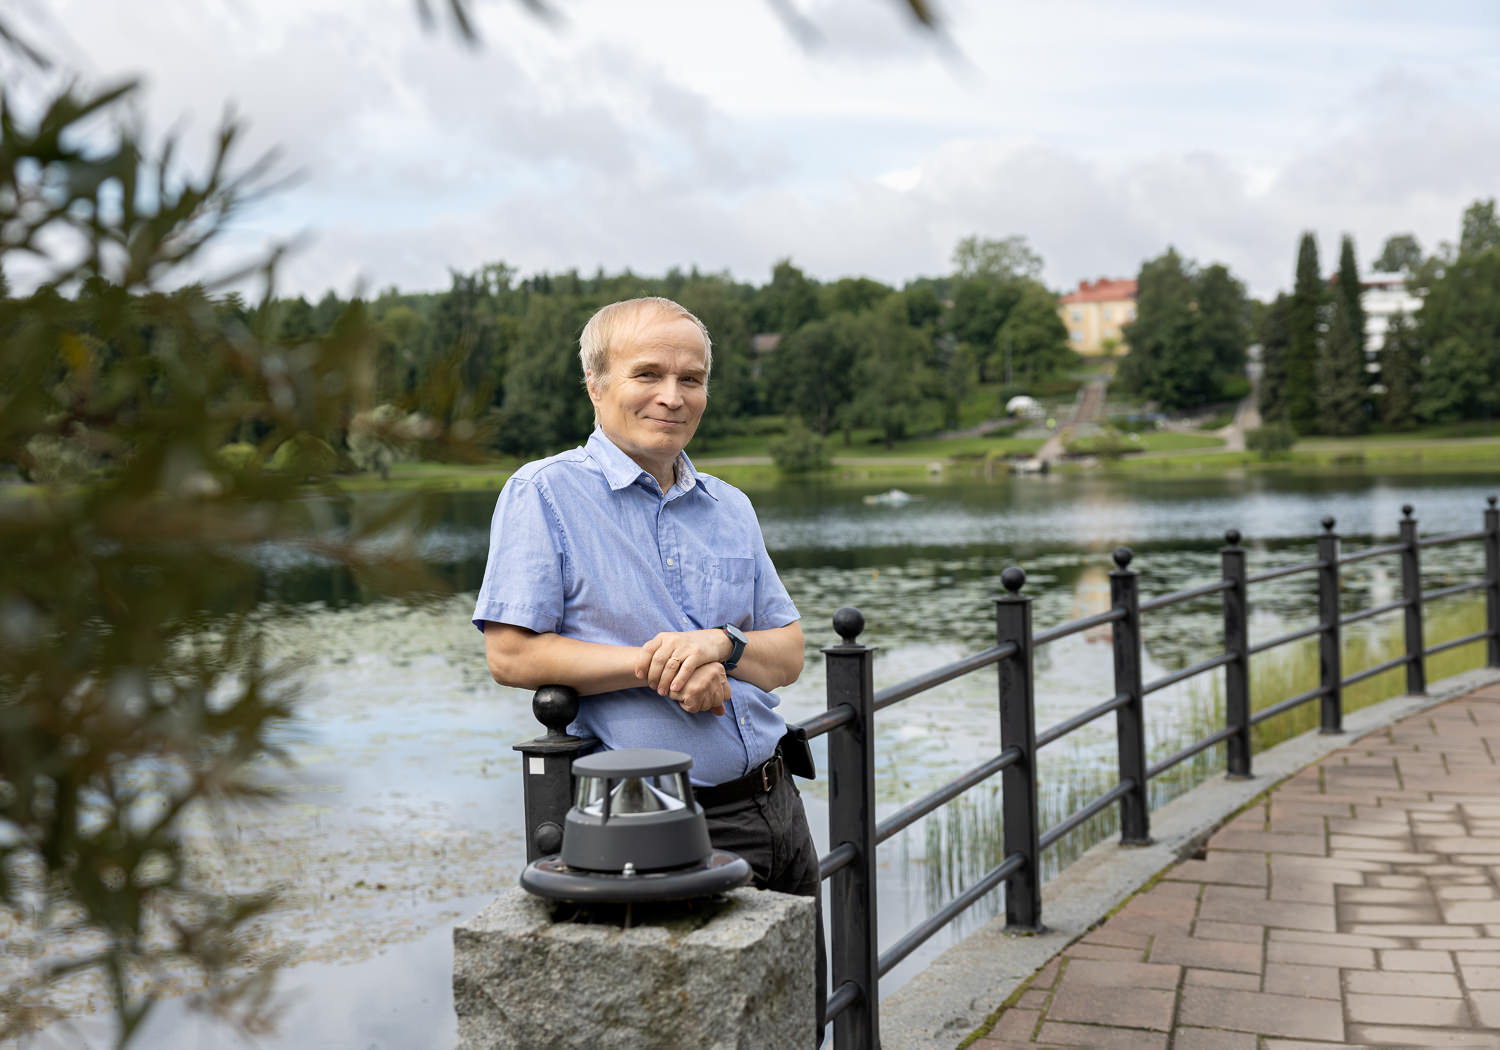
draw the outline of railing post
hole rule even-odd
[[[831,849],[848,843],[858,851],[854,861],[832,874],[829,899],[832,940],[830,993],[851,982],[860,990],[856,1000],[834,1019],[834,1045],[839,1048],[879,1047],[875,829],[873,647],[856,643],[865,621],[857,608],[843,607],[834,614],[833,623],[842,643],[824,648],[828,710],[847,704],[855,711],[855,719],[828,732],[829,836]]]
[[[1407,504],[1402,506],[1403,518],[1400,524],[1400,539],[1403,545],[1401,564],[1404,608],[1404,632],[1406,655],[1406,693],[1413,695],[1425,694],[1426,686],[1422,606],[1422,581],[1420,569],[1420,549],[1418,543],[1418,523],[1412,518],[1413,506]]]
[[[597,744],[596,739],[571,736],[565,731],[577,715],[579,704],[578,692],[570,687],[553,685],[540,687],[532,698],[533,715],[549,730],[544,736],[512,746],[523,755],[523,791],[528,862],[560,852],[565,815],[573,802],[572,762],[581,753]]]
[[[1317,539],[1318,571],[1318,601],[1320,626],[1319,643],[1320,684],[1322,688],[1320,733],[1329,734],[1342,732],[1340,594],[1340,574],[1338,561],[1340,553],[1340,539],[1334,531],[1335,519],[1326,515],[1321,521],[1324,531]]]
[[[1006,908],[1007,930],[1042,931],[1040,862],[1033,679],[1033,648],[1030,598],[1020,594],[1026,575],[1019,566],[1009,566],[1002,574],[1002,583],[1008,593],[995,599],[997,644],[1016,642],[1018,653],[998,664],[1001,750],[1018,749],[1022,758],[1002,771],[1003,848],[1006,857],[1020,853],[1026,862],[1006,880]]]
[[[1227,775],[1232,778],[1249,778],[1252,774],[1248,624],[1248,596],[1246,552],[1240,545],[1241,533],[1231,528],[1225,534],[1226,546],[1220,550],[1223,578],[1233,585],[1223,592],[1224,640],[1226,654],[1233,655],[1234,661],[1225,665],[1225,727],[1235,731],[1227,740]]]
[[[1486,583],[1487,630],[1488,634],[1488,667],[1500,669],[1500,510],[1497,506],[1497,497],[1492,495],[1487,498],[1488,507],[1484,512]]]
[[[1144,706],[1141,671],[1141,647],[1138,574],[1129,568],[1134,553],[1122,545],[1112,553],[1117,569],[1110,571],[1111,603],[1113,608],[1124,612],[1124,617],[1111,623],[1116,696],[1128,697],[1127,702],[1116,711],[1117,743],[1120,782],[1132,781],[1135,787],[1120,799],[1121,843],[1127,845],[1150,844],[1148,781],[1146,755]]]

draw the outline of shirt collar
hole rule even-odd
[[[596,426],[586,444],[587,451],[598,465],[612,491],[620,491],[651,475],[608,438],[601,428]],[[686,453],[681,452],[677,461],[677,486],[684,494],[697,487],[716,502],[719,498],[707,482],[718,482],[715,478],[697,473]]]

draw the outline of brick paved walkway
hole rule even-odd
[[[1039,972],[972,1050],[1049,1046],[1182,1050],[1288,1050],[1311,1046],[1500,1047],[1500,685],[1491,685],[1422,712],[1359,739],[1279,785],[1216,832],[1199,858],[1179,864]]]

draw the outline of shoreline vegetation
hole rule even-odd
[[[1500,424],[1497,420],[1491,434],[1457,437],[1432,436],[1419,432],[1348,438],[1311,438],[1299,441],[1293,449],[1268,457],[1256,452],[1227,450],[1222,440],[1207,433],[1158,432],[1145,437],[1167,440],[1140,452],[1063,459],[1051,468],[1057,472],[1173,478],[1229,476],[1252,473],[1340,474],[1487,473],[1500,477]],[[789,477],[779,472],[767,451],[739,441],[729,450],[720,442],[691,455],[697,468],[743,488],[762,489],[785,483],[885,483],[909,485],[959,481],[985,482],[1010,474],[1013,460],[1035,451],[1042,439],[960,437],[913,440],[888,451],[872,446],[837,446],[828,469]],[[348,492],[431,490],[448,491],[498,490],[522,461],[510,460],[477,464],[414,462],[394,464],[384,480],[375,472],[337,476],[337,486]]]

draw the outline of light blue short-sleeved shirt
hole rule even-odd
[[[640,646],[660,632],[711,628],[728,622],[748,631],[782,627],[800,618],[768,555],[753,508],[745,494],[715,477],[697,473],[685,454],[679,456],[676,483],[663,495],[655,479],[596,429],[585,446],[525,465],[503,486],[492,521],[488,561],[472,619],[478,628],[488,620],[599,643]],[[674,702],[644,687],[583,697],[572,733],[597,736],[608,748],[667,747],[693,756],[692,780],[698,784],[717,784],[739,777],[770,757],[785,729],[777,696],[731,675],[732,698],[723,717],[685,712]]]

